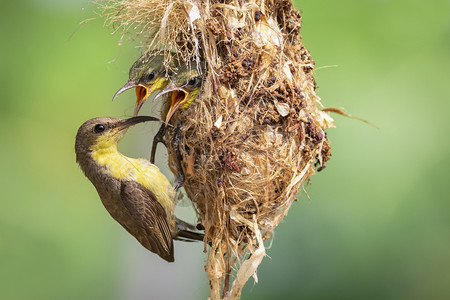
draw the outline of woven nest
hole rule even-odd
[[[198,1],[126,0],[105,2],[110,23],[127,34],[141,37],[142,45],[151,50],[158,49],[166,54],[167,62],[174,58],[186,62],[195,61],[204,78],[202,90],[188,109],[178,111],[171,119],[172,125],[182,121],[180,149],[182,156],[182,166],[186,176],[184,188],[195,207],[199,220],[205,228],[205,246],[209,249],[206,269],[209,277],[212,299],[237,299],[245,282],[254,274],[265,253],[264,243],[287,213],[301,186],[315,172],[315,168],[322,169],[330,154],[330,147],[324,129],[334,127],[332,118],[321,109],[320,98],[315,94],[314,63],[309,53],[300,40],[301,16],[289,0],[273,1]],[[169,164],[173,172],[177,173],[175,149],[168,142]],[[169,130],[166,137],[169,141],[174,130]]]

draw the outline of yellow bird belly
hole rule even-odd
[[[110,149],[101,149],[92,152],[92,157],[101,165],[106,167],[111,176],[121,180],[125,180],[136,181],[155,194],[157,201],[168,211],[173,211],[175,194],[175,192],[171,184],[164,174],[161,173],[158,167],[152,164],[147,159],[135,159],[124,156],[115,149],[108,148]]]

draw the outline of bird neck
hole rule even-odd
[[[137,168],[136,160],[128,157],[120,153],[117,148],[117,144],[113,144],[106,145],[94,145],[91,149],[90,155],[94,162],[98,165],[102,167],[107,174],[117,179],[128,179],[130,168]]]
[[[197,89],[198,90],[194,90],[189,93],[189,97],[187,101],[181,106],[181,110],[183,110],[189,107],[190,105],[197,95],[199,90]]]
[[[100,165],[108,165],[112,162],[121,160],[126,157],[117,151],[117,144],[103,145],[96,144],[90,148],[91,152],[90,153],[93,160]]]
[[[86,175],[95,185],[104,183],[107,177],[112,177],[111,169],[108,165],[110,161],[115,161],[120,160],[120,154],[117,149],[117,144],[106,147],[98,147],[98,145],[95,145],[90,148],[76,148],[76,159],[80,166],[83,171]]]

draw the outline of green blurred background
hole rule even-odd
[[[317,66],[318,92],[325,106],[342,106],[350,113],[367,119],[380,126],[380,131],[358,121],[335,115],[337,129],[328,130],[333,155],[325,170],[312,177],[312,184],[306,188],[311,200],[303,194],[275,233],[274,242],[258,271],[259,284],[248,283],[241,299],[450,299],[450,198],[447,194],[450,144],[447,119],[450,106],[450,2],[446,0],[425,1],[353,0],[298,0],[295,5],[302,10],[304,44],[310,49]],[[4,4],[0,13],[0,62],[2,87],[0,91],[0,175],[1,189],[0,212],[0,299],[206,299],[208,292],[202,244],[176,244],[176,263],[168,264],[144,249],[108,216],[92,186],[76,166],[73,148],[76,129],[88,118],[99,116],[131,116],[135,97],[130,91],[111,103],[114,92],[127,81],[128,67],[140,55],[132,40],[119,47],[120,34],[112,35],[93,11],[96,6],[84,0],[18,0]],[[119,148],[129,156],[148,156],[149,142],[139,140],[143,135],[150,136],[157,131],[148,125],[132,129]],[[188,207],[181,207],[180,214],[193,221]],[[142,110],[148,114],[155,108],[148,104]],[[165,153],[160,151],[159,164],[164,165]],[[95,18],[81,26],[80,21]]]

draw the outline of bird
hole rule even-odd
[[[150,163],[154,164],[155,160],[157,144],[161,142],[166,145],[164,138],[168,124],[173,114],[179,109],[184,109],[188,107],[201,89],[202,77],[195,66],[194,62],[180,65],[180,61],[172,60],[170,64],[170,70],[177,69],[175,74],[171,72],[166,73],[163,64],[165,56],[161,54],[155,54],[155,51],[147,51],[131,66],[129,73],[129,81],[114,94],[113,100],[123,92],[135,86],[137,98],[134,114],[136,116],[149,95],[156,91],[161,91],[155,96],[154,100],[172,91],[171,103],[170,100],[163,105],[163,110],[162,114],[166,121],[162,124],[153,139],[150,159]],[[184,174],[180,166],[182,162],[178,161],[178,174],[176,178],[176,190],[184,183]],[[175,135],[173,144],[178,142]],[[181,157],[178,153],[176,157]]]
[[[77,133],[75,145],[76,160],[85,175],[95,187],[102,202],[109,214],[147,249],[155,253],[168,262],[174,262],[174,253],[173,240],[196,241],[202,241],[204,237],[203,233],[194,232],[195,227],[175,217],[174,213],[175,199],[175,191],[168,179],[162,174],[157,166],[144,159],[136,159],[125,156],[117,150],[117,145],[129,127],[143,122],[160,120],[149,116],[136,116],[126,119],[120,119],[108,117],[100,117],[91,119],[82,124]]]
[[[155,157],[157,143],[160,142],[165,143],[163,138],[168,124],[173,115],[178,109],[182,110],[187,109],[198,94],[202,85],[202,77],[197,68],[193,67],[194,63],[182,64],[174,75],[169,78],[169,82],[166,87],[162,89],[155,97],[155,100],[163,95],[172,92],[171,101],[165,103],[162,114],[165,121],[154,138],[151,153],[151,157],[150,161],[153,162]],[[177,144],[177,141],[173,142]],[[177,126],[179,126],[179,122]]]
[[[178,109],[183,110],[189,107],[198,94],[202,86],[202,76],[197,68],[195,67],[193,62],[181,65],[178,69],[176,73],[170,76],[168,84],[158,92],[154,99],[155,100],[165,94],[172,92],[170,107],[165,114],[165,122],[168,123],[173,115]]]
[[[136,88],[136,94],[137,98],[134,111],[134,116],[137,116],[144,103],[153,92],[158,91],[166,87],[169,82],[169,77],[170,67],[166,73],[166,68],[164,66],[164,62],[165,56],[161,54],[157,54],[156,51],[146,51],[139,59],[135,61],[130,69],[128,82],[115,93],[113,100],[125,91],[134,87]]]

